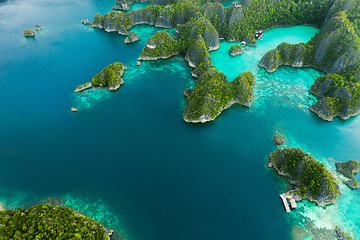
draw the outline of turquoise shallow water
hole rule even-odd
[[[286,182],[267,166],[267,155],[277,148],[271,139],[277,130],[288,136],[286,146],[302,147],[328,166],[334,172],[334,165],[329,157],[341,161],[359,158],[360,131],[358,117],[347,121],[324,122],[307,110],[315,99],[307,93],[314,78],[322,74],[314,69],[294,69],[284,66],[271,75],[256,66],[263,54],[283,41],[294,43],[307,40],[315,34],[316,29],[302,26],[268,31],[267,36],[259,45],[241,56],[230,58],[227,52],[233,43],[222,42],[220,49],[211,53],[215,66],[232,79],[244,70],[251,70],[256,75],[255,96],[251,108],[234,107],[225,111],[213,122],[200,125],[187,124],[181,119],[185,100],[182,92],[195,84],[190,69],[180,56],[165,61],[149,62],[136,67],[136,60],[146,42],[158,29],[148,26],[137,26],[132,29],[143,39],[131,45],[125,45],[123,36],[82,25],[79,20],[93,17],[97,13],[106,14],[114,5],[113,1],[48,1],[32,0],[24,2],[0,1],[0,108],[2,113],[0,136],[0,200],[8,207],[25,206],[52,198],[104,223],[122,235],[137,240],[150,239],[290,239],[294,224],[304,225],[304,219],[312,219],[317,227],[333,228],[337,224],[358,238],[360,219],[356,210],[360,208],[359,191],[353,191],[341,184],[343,194],[334,206],[320,208],[306,201],[295,211],[290,214],[285,213],[278,194],[286,190]],[[125,83],[116,93],[97,89],[75,94],[74,87],[89,80],[106,66],[118,60],[129,67],[124,76]],[[24,39],[21,31],[36,24],[44,26],[34,39]],[[69,111],[72,106],[80,109],[75,115]]]

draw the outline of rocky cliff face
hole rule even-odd
[[[179,42],[185,45],[186,51],[192,43],[197,40],[199,34],[201,35],[205,42],[206,47],[211,51],[219,48],[219,37],[217,31],[209,20],[203,17],[194,19],[186,24],[177,25],[177,30],[175,34],[175,38],[179,40]]]
[[[318,36],[312,44],[313,44],[315,48],[314,65],[328,73],[332,73],[345,74],[348,69],[356,68],[359,69],[360,61],[360,40],[344,12],[339,12],[325,24]],[[359,80],[360,73],[354,71],[354,79]]]
[[[351,188],[356,189],[360,188],[360,184],[356,181],[354,175],[359,172],[360,168],[360,162],[356,160],[350,160],[346,162],[341,162],[335,163],[336,165],[337,171],[348,177],[348,180],[342,181]]]
[[[130,43],[135,42],[140,40],[140,37],[134,32],[130,32],[127,36],[124,41],[126,43]]]
[[[172,10],[170,6],[166,6],[166,7],[161,9],[160,12],[159,16],[155,24],[156,27],[170,28],[174,27],[172,25],[172,20],[171,22],[172,16]]]
[[[294,67],[300,67],[313,66],[329,74],[334,73],[343,75],[356,81],[360,81],[360,40],[349,21],[342,11],[337,14],[326,23],[316,37],[306,44],[300,44],[292,45],[283,43],[278,46],[276,50],[272,50],[261,59],[259,66],[266,68],[268,72],[272,72],[282,65],[288,65]],[[279,52],[280,58],[277,57]]]
[[[97,13],[93,20],[92,25],[92,27],[104,28],[103,23],[103,16],[98,13]]]
[[[242,8],[240,7],[238,8],[233,8],[229,21],[228,25],[229,29],[233,23],[244,18],[244,14]]]
[[[347,82],[345,78],[337,74],[331,74],[317,78],[312,86],[311,85],[310,92],[321,99],[317,103],[311,106],[310,110],[317,114],[321,118],[328,121],[332,121],[334,117],[338,116],[342,119],[345,120],[352,116],[358,115],[360,112],[360,83],[351,83]]]
[[[312,47],[303,43],[293,45],[286,43],[282,43],[275,49],[273,49],[266,53],[259,63],[259,66],[265,68],[269,72],[273,72],[277,70],[279,66],[285,65],[295,67],[307,67],[312,65],[310,59],[312,52]]]
[[[161,31],[156,33],[153,37],[149,39],[146,45],[143,49],[142,53],[138,60],[150,60],[165,59],[175,55],[179,54],[178,43],[177,41],[172,38],[170,34],[165,31]]]
[[[213,3],[209,2],[207,3],[201,7],[200,12],[203,13],[204,17],[211,21],[213,24],[217,23],[220,25],[218,26],[223,26],[224,23],[226,19],[226,15],[224,6],[220,3],[217,2]]]
[[[229,51],[229,55],[232,56],[240,55],[244,53],[244,49],[242,48],[240,44],[239,44],[232,46]]]
[[[196,41],[189,47],[185,57],[185,60],[188,61],[189,65],[194,68],[196,68],[202,61],[204,56],[208,53],[206,45],[204,39],[199,35]]]

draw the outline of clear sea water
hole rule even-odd
[[[344,178],[336,173],[333,160],[360,159],[360,126],[358,117],[345,121],[337,119],[328,124],[307,110],[317,100],[307,92],[314,79],[323,73],[313,69],[296,69],[284,66],[271,75],[256,66],[262,55],[282,42],[295,43],[308,40],[318,31],[314,28],[301,26],[273,29],[266,32],[266,38],[241,56],[229,57],[228,50],[233,43],[221,42],[220,49],[210,54],[216,67],[232,79],[242,72],[249,70],[256,76],[255,95],[251,108],[233,107],[223,112],[214,122],[203,124],[188,124],[181,119],[185,103],[184,90],[194,85],[196,79],[191,77],[191,70],[181,56],[162,61],[144,63],[136,67],[136,60],[146,42],[158,29],[148,26],[136,26],[132,30],[139,34],[142,40],[125,46],[123,36],[82,25],[81,19],[91,19],[98,12],[104,15],[114,6],[113,0],[72,1],[31,0],[27,1],[0,1],[0,201],[10,208],[38,203],[48,198],[70,206],[116,230],[119,237],[137,240],[167,239],[322,239],[329,239],[326,229],[334,229],[337,224],[357,239],[360,235],[360,217],[357,213],[360,208],[360,190],[351,190],[341,183],[342,194],[334,206],[318,207],[304,200],[295,211],[286,215],[278,194],[287,191],[287,181],[267,166],[269,153],[277,149],[272,137],[278,131],[286,136],[286,146],[301,147],[326,165],[340,181]],[[124,76],[125,84],[115,92],[97,89],[74,94],[75,87],[88,81],[105,67],[117,60],[129,67]],[[21,31],[37,24],[44,25],[33,39],[24,38]],[[76,114],[70,112],[71,106],[80,109]]]

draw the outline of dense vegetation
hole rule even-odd
[[[228,108],[234,104],[238,104],[250,107],[250,101],[253,97],[252,89],[255,83],[255,79],[251,72],[246,72],[241,74],[232,82],[227,81],[226,76],[214,68],[211,68],[200,76],[195,87],[188,93],[189,97],[184,110],[184,120],[188,122],[204,122],[214,120],[224,109]]]
[[[24,30],[23,33],[25,37],[29,37],[28,36],[32,37],[36,34],[35,33],[32,29],[27,29],[29,30]]]
[[[103,69],[102,71],[93,77],[92,81],[92,85],[95,86],[101,86],[99,87],[109,86],[110,91],[111,90],[115,90],[124,82],[122,78],[123,73],[126,69],[125,64],[124,66],[122,63],[116,62],[112,64]]]
[[[131,43],[137,41],[141,40],[140,39],[138,35],[134,32],[130,32],[127,36],[124,41],[126,43]]]
[[[95,86],[105,87],[108,86],[110,91],[111,90],[117,90],[124,82],[122,78],[124,71],[127,69],[125,65],[121,63],[117,62],[116,62],[104,68],[100,73],[99,73],[93,77],[92,82],[88,82],[84,84],[78,86],[75,90],[75,92],[79,92],[92,87]]]
[[[229,51],[229,53],[231,56],[242,55],[240,54],[244,53],[244,49],[242,48],[240,44],[238,44],[233,46],[232,46]]]
[[[157,32],[154,36],[149,39],[145,47],[143,48],[142,53],[138,60],[153,60],[169,58],[170,57],[179,54],[178,43],[177,41],[173,39],[169,33],[164,30],[164,31]]]
[[[337,74],[331,74],[317,78],[310,90],[312,93],[320,99],[316,104],[311,107],[311,110],[317,113],[321,117],[325,118],[330,121],[333,117],[339,116],[343,119],[347,119],[351,116],[359,114],[360,110],[360,84],[352,81],[348,81],[343,77]]]
[[[278,170],[278,173],[289,178],[291,182],[296,186],[293,192],[298,198],[307,198],[316,202],[320,205],[333,204],[341,193],[336,180],[326,168],[325,165],[319,162],[312,156],[304,152],[299,148],[286,148],[288,149],[278,150],[270,154],[269,166],[273,167]]]
[[[244,40],[250,45],[256,45],[255,36],[255,31],[282,25],[309,24],[322,29],[310,42],[293,45],[284,43],[267,53],[259,64],[270,72],[275,71],[280,65],[287,65],[295,67],[306,67],[313,66],[330,74],[336,73],[344,77],[344,86],[340,91],[347,89],[352,97],[344,101],[343,94],[334,96],[328,93],[315,105],[311,109],[324,119],[329,120],[336,116],[346,119],[360,112],[360,103],[357,84],[360,78],[360,42],[358,34],[360,27],[360,16],[359,12],[360,0],[347,1],[343,0],[245,0],[241,1],[241,7],[232,7],[225,8],[222,4],[199,0],[154,0],[152,5],[145,8],[126,13],[120,12],[110,12],[103,17],[98,13],[93,20],[93,26],[103,28],[107,31],[116,31],[120,34],[128,35],[127,30],[137,24],[148,24],[167,28],[176,27],[175,39],[172,43],[177,46],[180,52],[185,54],[190,66],[198,68],[193,71],[194,76],[199,77],[212,67],[211,60],[205,52],[200,36],[204,40],[207,51],[219,48],[219,36],[224,37],[229,41]],[[145,54],[159,56],[163,54],[144,48]],[[168,45],[166,49],[172,49]]]
[[[36,205],[25,210],[23,209],[18,209],[14,211],[0,211],[0,239],[6,240],[7,239],[34,239],[39,240],[46,239],[61,240],[59,239],[74,240],[78,240],[82,239],[91,240],[105,240],[110,239],[111,230],[107,229],[100,223],[86,217],[67,207],[48,204],[43,205]]]
[[[332,121],[334,117],[338,116],[345,120],[360,113],[360,90],[358,82],[360,81],[360,49],[359,26],[360,16],[359,12],[360,0],[349,1],[341,0],[336,0],[326,16],[326,21],[323,25],[320,32],[306,44],[298,44],[292,45],[283,43],[276,48],[268,52],[259,63],[259,66],[266,68],[268,72],[272,72],[282,65],[289,65],[293,67],[305,67],[312,66],[324,71],[328,75],[316,80],[310,91],[321,99],[309,109],[325,120]]]

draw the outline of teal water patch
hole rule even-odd
[[[236,1],[234,1],[218,1],[225,7],[230,7],[234,4],[232,3]],[[238,2],[240,2],[239,0]]]
[[[264,69],[260,69],[256,74],[256,84],[254,90],[254,98],[252,102],[252,109],[255,113],[257,110],[266,111],[270,104],[276,107],[285,107],[298,108],[306,112],[308,112],[311,105],[312,105],[317,101],[315,96],[312,95],[309,91],[310,87],[315,79],[324,74],[314,69],[297,69],[285,66],[280,68],[275,72],[269,75]]]
[[[319,30],[317,28],[306,26],[294,26],[292,27],[276,28],[269,30],[263,33],[266,35],[264,40],[257,40],[257,47],[250,47],[250,50],[246,51],[241,55],[231,57],[229,54],[230,47],[241,42],[233,42],[229,43],[224,40],[220,42],[220,49],[210,52],[210,56],[215,67],[220,71],[227,75],[229,81],[231,81],[243,72],[250,71],[254,73],[258,73],[258,64],[263,56],[270,50],[276,47],[283,42],[294,44],[302,42],[306,42],[312,38]]]
[[[151,2],[146,2],[142,3],[138,2],[137,3],[133,3],[129,5],[130,9],[126,11],[123,12],[127,12],[136,10],[140,9],[145,8],[150,5],[151,5]]]
[[[62,205],[67,206],[79,212],[84,215],[97,221],[101,223],[105,226],[115,231],[114,236],[112,236],[112,239],[120,239],[118,240],[132,239],[131,235],[127,232],[126,227],[121,221],[118,216],[121,216],[121,214],[114,214],[115,210],[110,207],[101,198],[97,199],[91,199],[77,195],[68,194],[62,197],[61,200]]]
[[[79,110],[89,108],[101,100],[109,99],[113,93],[109,91],[107,87],[103,88],[99,87],[93,87],[93,88],[85,90],[81,92],[75,93],[73,93],[75,106],[73,106]],[[122,88],[120,87],[121,88],[116,91],[118,91]]]
[[[287,146],[302,147],[331,168],[330,157],[337,160],[359,159],[360,128],[359,117],[343,121],[336,119],[331,123],[325,122],[310,112],[298,107],[299,103],[307,107],[311,104],[307,91],[311,81],[318,74],[310,69],[280,68],[277,73],[269,74],[256,67],[262,56],[283,41],[308,41],[317,30],[301,26],[267,31],[264,40],[243,55],[231,58],[227,53],[232,43],[222,42],[219,50],[211,52],[215,66],[226,74],[231,80],[244,71],[251,70],[258,79],[254,90],[255,98],[250,109],[236,106],[224,111],[214,122],[203,124],[187,124],[182,118],[185,101],[184,90],[194,85],[196,79],[191,77],[191,69],[181,56],[155,62],[143,62],[141,66],[135,65],[147,40],[156,32],[164,29],[143,25],[132,28],[143,37],[139,42],[124,44],[125,36],[82,25],[81,19],[92,19],[98,12],[104,16],[113,5],[114,1],[49,1],[0,1],[0,27],[4,37],[0,46],[0,79],[2,110],[0,138],[0,184],[11,191],[0,191],[1,201],[12,207],[24,206],[36,203],[50,197],[56,202],[66,195],[69,204],[98,219],[111,218],[115,231],[119,225],[136,240],[175,239],[267,239],[290,240],[293,225],[309,217],[300,214],[300,208],[287,215],[278,196],[288,188],[288,182],[267,167],[268,155],[277,148],[272,136],[278,131],[287,136]],[[90,97],[72,93],[77,86],[89,81],[104,68],[114,62],[121,62],[129,68],[124,75],[124,84],[115,93],[100,89],[101,97],[95,92],[90,92]],[[336,205],[341,204],[342,217],[335,223],[359,239],[353,226],[359,226],[358,217],[350,209],[358,207],[359,191],[350,191],[350,195],[342,195]],[[22,30],[36,24],[43,24],[49,31],[33,39],[23,39]],[[69,109],[77,103],[92,106],[73,115]],[[311,214],[322,208],[310,204],[308,216],[315,219]],[[318,227],[329,225],[321,222],[319,217]],[[354,199],[342,200],[346,196],[354,196]],[[291,91],[297,92],[299,96],[292,95]]]

